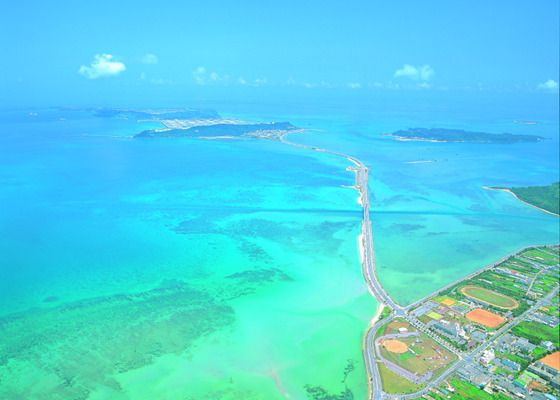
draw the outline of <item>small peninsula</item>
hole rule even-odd
[[[498,190],[507,192],[511,194],[521,201],[527,204],[549,213],[560,216],[560,181],[549,185],[541,186],[517,187],[485,187],[486,189],[493,190]]]
[[[399,130],[390,134],[394,139],[402,141],[417,141],[440,142],[457,142],[487,144],[506,144],[532,142],[539,142],[545,139],[544,137],[532,135],[525,135],[506,133],[495,134],[483,132],[469,131],[458,129],[434,128],[411,128],[404,130]]]

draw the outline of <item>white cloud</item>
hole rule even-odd
[[[152,53],[147,53],[142,57],[141,62],[145,64],[158,64],[159,60],[158,56]]]
[[[409,64],[404,64],[402,68],[396,70],[394,74],[395,79],[401,77],[408,78],[413,80],[428,81],[432,78],[435,72],[433,68],[427,64],[420,66],[416,67]]]
[[[193,79],[197,85],[214,85],[218,84],[227,85],[234,85],[236,84],[244,86],[261,86],[268,83],[267,79],[265,78],[248,79],[242,76],[236,77],[229,74],[222,74],[209,70],[201,65],[192,71]]]
[[[205,85],[207,80],[206,73],[206,68],[202,66],[198,66],[193,72],[193,77],[194,79],[196,84],[201,85]]]
[[[114,61],[112,54],[96,54],[93,61],[89,66],[83,65],[79,68],[79,73],[89,79],[96,79],[101,77],[105,77],[117,75],[122,72],[126,70],[125,64],[119,61]]]
[[[359,83],[355,82],[349,82],[347,86],[351,89],[358,89],[362,87],[363,86]]]
[[[541,90],[553,91],[557,91],[559,87],[559,83],[556,81],[552,79],[550,79],[546,81],[542,83],[541,83],[536,87]]]
[[[229,79],[229,75],[222,76],[216,72],[212,71],[208,71],[205,67],[199,65],[193,72],[193,77],[196,84],[200,85],[204,85],[212,83],[225,82]]]

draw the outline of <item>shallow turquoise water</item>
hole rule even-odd
[[[82,114],[79,119],[58,120],[65,112],[38,111],[42,122],[30,117],[4,119],[0,161],[0,225],[4,239],[0,245],[3,262],[0,271],[0,397],[53,399],[256,398],[306,397],[308,389],[363,396],[367,388],[361,357],[361,336],[376,307],[362,282],[356,243],[361,215],[354,190],[342,186],[353,185],[353,174],[345,170],[347,162],[265,141],[133,140],[129,135],[147,127],[135,121],[98,120]]]
[[[282,117],[313,129],[307,134],[292,140],[338,150],[359,157],[370,169],[370,193],[376,261],[381,281],[395,299],[404,304],[414,301],[454,280],[501,258],[505,255],[527,245],[560,242],[558,218],[528,207],[507,194],[485,190],[482,186],[519,186],[548,184],[559,180],[559,144],[558,109],[530,103],[510,104],[503,97],[499,103],[483,104],[471,103],[447,104],[375,105],[370,108],[363,104],[336,108],[308,110],[311,117],[302,116],[296,111],[286,110]],[[393,141],[385,135],[398,129],[417,127],[443,127],[499,133],[504,132],[539,135],[548,139],[538,143],[502,145],[451,143],[403,142]],[[537,120],[537,125],[517,124],[515,120]],[[431,161],[422,164],[415,161]]]
[[[0,397],[30,399],[152,399],[320,398],[326,394],[363,398],[368,388],[361,358],[361,337],[377,306],[363,284],[356,242],[361,215],[345,160],[266,141],[132,140],[130,135],[155,125],[146,122],[94,118],[87,112],[39,110],[37,117],[25,111],[9,111],[1,114],[0,159],[0,255]],[[517,125],[513,119],[532,119],[515,108],[483,112],[446,113],[438,109],[378,108],[345,103],[333,107],[319,106],[238,105],[224,110],[226,115],[255,120],[288,120],[309,130],[290,139],[356,155],[369,166],[376,259],[382,282],[399,302],[408,303],[526,244],[558,242],[558,219],[527,207],[504,193],[485,191],[481,186],[540,184],[558,180],[558,127],[556,114],[537,114],[540,125]],[[479,145],[393,142],[382,134],[411,126],[443,126],[495,132],[534,133],[551,138],[547,142],[528,145]],[[434,162],[410,164],[421,159]]]

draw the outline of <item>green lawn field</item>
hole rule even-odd
[[[508,309],[514,309],[518,307],[519,303],[515,300],[509,297],[493,291],[483,288],[476,286],[472,286],[468,285],[470,286],[465,286],[460,289],[461,293],[468,297],[480,300],[484,302],[499,308]]]

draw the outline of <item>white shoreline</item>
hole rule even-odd
[[[553,212],[546,210],[528,202],[523,200],[517,196],[514,192],[507,188],[498,188],[486,186],[482,186],[483,189],[488,190],[495,191],[499,191],[508,193],[514,197],[519,201],[529,206],[546,213],[560,218],[560,214],[557,214]]]

